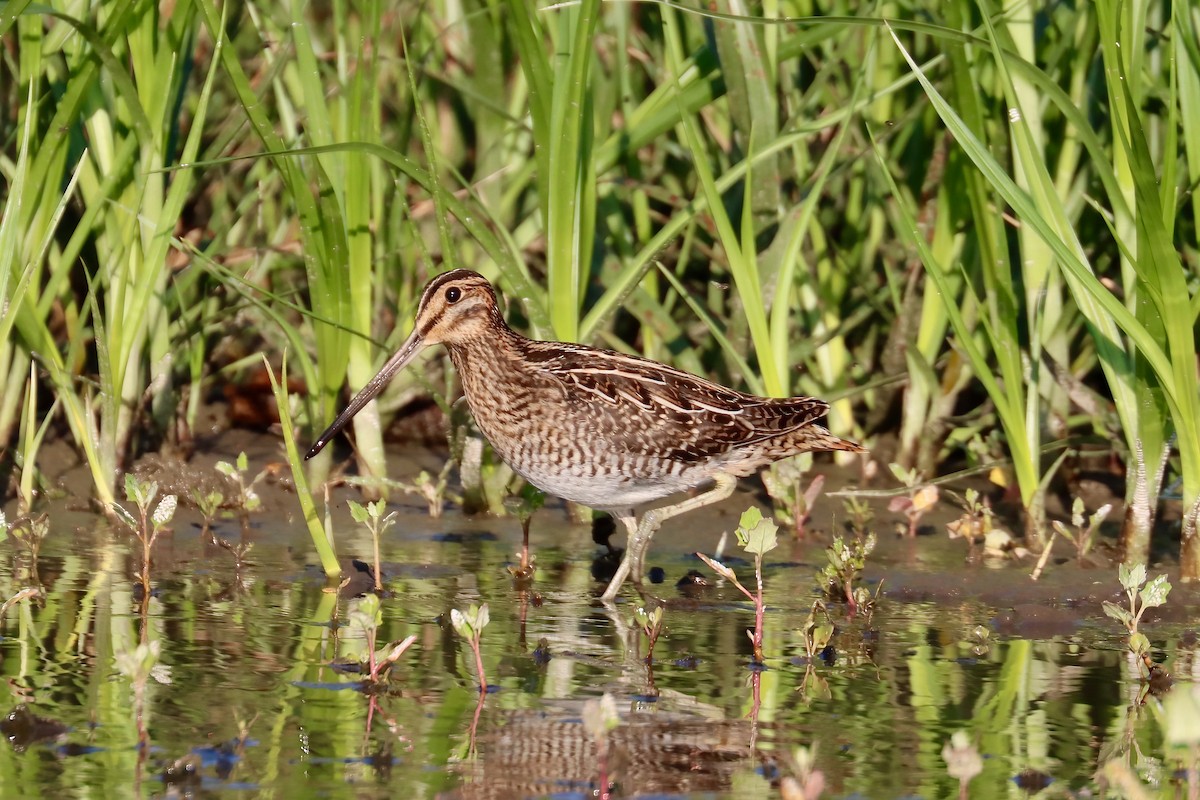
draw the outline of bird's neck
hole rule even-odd
[[[496,372],[511,372],[514,365],[521,362],[528,340],[513,330],[501,319],[497,318],[492,324],[481,328],[471,335],[458,338],[452,343],[447,343],[447,351],[465,384],[469,376],[487,380],[493,379]]]

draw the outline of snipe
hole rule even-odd
[[[813,398],[768,399],[739,392],[650,360],[581,345],[531,340],[511,330],[501,316],[491,283],[473,271],[457,269],[435,277],[423,291],[412,334],[312,446],[305,458],[313,457],[425,347],[440,343],[447,347],[477,425],[499,456],[519,474],[546,493],[612,513],[629,531],[625,557],[602,597],[612,601],[628,575],[640,584],[646,547],[665,519],[728,498],[737,479],[776,461],[802,452],[836,450],[863,452],[859,444],[834,436],[815,422],[827,413],[827,403]],[[638,523],[634,508],[710,483],[710,490],[672,505],[648,510]]]

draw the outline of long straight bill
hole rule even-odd
[[[415,329],[397,352],[388,360],[375,377],[358,392],[346,408],[316,440],[305,455],[305,460],[313,458],[340,432],[363,407],[382,391],[393,376],[409,364],[422,349],[423,339]]]

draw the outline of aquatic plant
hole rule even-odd
[[[466,612],[456,609],[451,610],[451,622],[454,629],[459,636],[467,641],[473,652],[479,684],[479,690],[482,694],[487,692],[488,686],[481,654],[481,638],[483,630],[488,624],[490,620],[488,603],[478,604],[473,603]]]
[[[310,489],[297,444],[292,416],[290,395],[288,385],[287,357],[285,352],[278,379],[265,354],[262,360],[270,381],[279,414],[281,430],[289,467],[295,487],[295,493],[308,531],[322,564],[327,580],[335,581],[341,577],[342,570],[333,548],[333,532],[328,513],[328,484],[325,485],[327,513],[324,526],[318,516],[313,494]]]
[[[204,492],[197,488],[192,488],[192,499],[202,516],[202,528],[201,535],[210,537],[214,542],[216,538],[212,531],[212,525],[224,501],[224,494],[218,490]]]
[[[610,751],[609,734],[619,726],[620,720],[614,697],[606,692],[599,698],[592,698],[585,701],[582,712],[583,727],[596,746],[598,770],[598,792],[595,796],[607,800],[612,797],[613,786],[610,782],[610,768],[609,757]]]
[[[422,469],[411,484],[398,482],[400,487],[406,492],[420,497],[426,500],[429,516],[433,518],[439,518],[443,512],[443,507],[447,499],[447,487],[449,475],[455,465],[452,460],[448,460],[435,478],[431,473]],[[451,495],[450,499],[457,499],[461,502],[457,495]]]
[[[1052,534],[1047,546],[1047,551],[1053,546],[1056,536],[1061,536],[1075,547],[1077,561],[1082,563],[1094,545],[1096,535],[1101,524],[1106,520],[1112,509],[1112,504],[1105,504],[1089,515],[1085,515],[1085,507],[1081,498],[1077,497],[1073,500],[1071,523],[1072,528],[1068,528],[1062,521],[1056,520],[1052,522]]]
[[[844,602],[848,604],[851,617],[859,610],[868,607],[874,602],[874,598],[866,588],[856,585],[865,566],[867,557],[874,549],[877,541],[874,532],[863,538],[855,538],[847,542],[843,536],[837,535],[830,546],[826,548],[827,563],[818,574],[818,579],[827,598],[835,602]],[[876,593],[881,589],[881,584]]]
[[[417,640],[416,635],[411,635],[402,640],[390,643],[378,650],[378,630],[382,622],[381,600],[374,594],[366,594],[358,599],[355,606],[349,615],[348,623],[363,632],[366,642],[364,655],[367,665],[367,681],[373,686],[386,681],[391,669],[403,655]]]
[[[1126,596],[1128,604],[1127,608],[1108,601],[1102,603],[1104,613],[1124,626],[1128,636],[1127,642],[1129,650],[1137,657],[1140,669],[1145,666],[1150,647],[1149,639],[1139,630],[1139,624],[1146,610],[1165,604],[1171,585],[1166,574],[1161,574],[1147,582],[1147,571],[1145,565],[1139,564],[1131,567],[1121,564],[1118,568],[1118,576],[1121,587]]]
[[[753,662],[760,666],[764,660],[762,651],[765,604],[763,596],[762,565],[763,556],[776,547],[778,526],[772,521],[764,518],[758,507],[751,507],[741,515],[736,532],[739,545],[746,552],[754,557],[756,585],[756,591],[752,592],[743,586],[732,569],[702,553],[694,553],[721,577],[729,581],[755,604],[755,630],[746,632],[753,646]]]
[[[233,463],[221,460],[215,464],[215,469],[219,472],[232,480],[237,487],[238,493],[232,500],[236,507],[244,513],[256,511],[261,507],[261,499],[254,487],[266,477],[267,471],[263,470],[252,478],[248,477],[249,469],[248,458],[245,452],[241,450]]]
[[[158,484],[154,481],[141,479],[131,473],[125,475],[125,492],[127,501],[132,503],[136,506],[138,514],[136,518],[119,503],[113,503],[109,507],[115,518],[124,524],[142,544],[142,585],[149,590],[150,576],[151,551],[159,535],[163,532],[174,515],[177,505],[177,496],[167,494],[156,506],[154,502],[158,493]]]
[[[371,534],[373,546],[373,566],[374,588],[377,593],[383,589],[381,574],[380,553],[380,537],[396,522],[397,512],[393,511],[385,515],[386,501],[381,499],[373,502],[368,502],[365,506],[353,500],[348,501],[352,518],[357,522],[365,526]]]
[[[638,606],[634,611],[634,621],[640,631],[647,638],[647,651],[643,661],[648,665],[653,663],[653,652],[659,638],[664,629],[663,623],[664,617],[664,609],[662,605],[656,605],[653,609],[648,611],[644,606]]]
[[[527,482],[522,488],[521,493],[506,500],[506,509],[516,515],[522,528],[522,549],[516,554],[520,560],[516,567],[509,566],[509,570],[518,581],[527,582],[533,577],[532,561],[529,555],[529,533],[532,518],[538,509],[544,506],[546,498],[545,493]]]

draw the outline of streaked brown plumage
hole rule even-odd
[[[439,343],[446,345],[478,427],[504,461],[534,485],[552,495],[613,513],[625,524],[631,537],[624,561],[603,597],[613,599],[627,574],[640,581],[645,546],[664,519],[728,497],[738,477],[749,475],[770,463],[803,452],[828,450],[863,451],[858,444],[834,436],[815,422],[827,412],[827,403],[811,398],[766,399],[736,391],[650,360],[581,345],[530,340],[511,330],[501,317],[493,288],[485,278],[470,270],[454,270],[433,278],[422,295],[412,335],[319,438],[306,456],[311,458],[424,347]],[[674,505],[648,511],[638,526],[632,509],[711,482],[716,484],[712,490]]]

